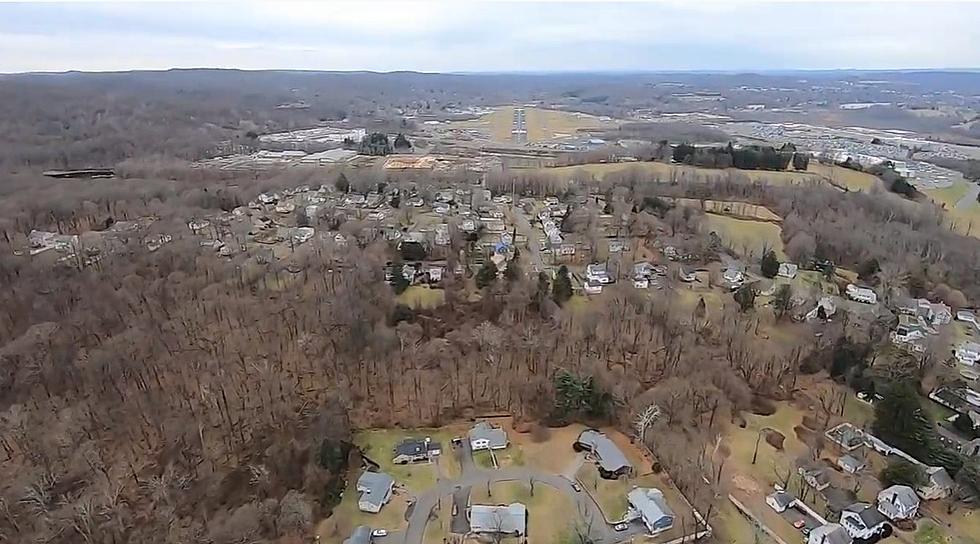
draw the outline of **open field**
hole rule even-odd
[[[870,192],[872,188],[880,186],[880,182],[876,177],[871,174],[837,166],[825,165],[813,160],[811,160],[806,171],[815,174],[831,183],[833,185],[844,188],[850,191],[857,191]]]
[[[737,219],[709,213],[705,215],[705,224],[703,228],[710,232],[716,232],[724,244],[731,247],[735,252],[747,258],[760,258],[764,248],[773,249],[780,259],[785,259],[780,226],[770,222]]]
[[[733,544],[775,544],[775,541],[757,527],[737,510],[736,506],[725,500],[714,519],[713,526],[717,541]]]
[[[611,128],[616,124],[611,121],[603,121],[596,117],[582,113],[529,107],[524,110],[529,143],[539,143],[567,137],[575,136],[579,130]],[[460,129],[476,129],[486,133],[491,140],[504,143],[511,143],[514,111],[514,106],[501,106],[475,120],[453,122],[450,127]]]
[[[472,489],[470,498],[471,504],[509,504],[513,502],[523,503],[528,508],[528,525],[527,542],[534,544],[550,544],[559,542],[562,535],[569,529],[568,525],[574,517],[575,506],[564,494],[544,484],[534,484],[524,481],[511,481],[509,482],[498,482],[492,485],[489,491],[486,487],[477,486]]]
[[[373,529],[382,528],[389,530],[403,530],[407,525],[405,515],[408,503],[406,494],[396,489],[389,503],[383,506],[378,514],[362,512],[358,508],[359,494],[356,490],[356,482],[361,473],[360,469],[354,469],[348,476],[348,487],[345,491],[341,502],[333,511],[332,515],[324,520],[318,525],[316,533],[324,543],[340,543],[349,536],[354,528],[361,525],[365,525]]]
[[[567,166],[542,169],[538,171],[557,175],[568,178],[581,171],[599,181],[608,175],[634,172],[638,175],[653,176],[664,182],[674,181],[717,180],[741,180],[752,183],[764,183],[772,185],[787,185],[823,183],[822,176],[811,172],[742,170],[732,168],[726,169],[701,168],[692,166],[671,164],[660,162],[635,162],[631,163],[608,163]]]
[[[409,286],[402,294],[397,297],[397,301],[414,309],[429,309],[434,308],[443,304],[445,300],[445,290],[436,288],[430,288],[426,286]]]
[[[926,189],[921,191],[931,199],[948,210],[952,210],[957,203],[966,195],[969,190],[969,182],[961,179],[947,187],[936,189]]]
[[[736,201],[702,200],[690,198],[675,198],[670,200],[682,206],[697,208],[709,213],[728,216],[740,219],[776,222],[782,222],[781,217],[764,206],[743,202]]]
[[[573,449],[572,445],[585,426],[577,424],[556,428],[543,428],[537,436],[533,433],[516,433],[511,426],[502,423],[501,427],[507,430],[511,445],[508,449],[520,450],[520,458],[523,464],[541,469],[554,474],[562,474],[577,458],[577,454]]]
[[[379,464],[381,470],[391,475],[395,480],[397,486],[402,486],[411,493],[421,492],[433,486],[440,474],[450,478],[459,473],[459,465],[455,458],[450,442],[453,437],[465,433],[465,425],[456,425],[437,429],[418,429],[409,431],[398,429],[377,429],[358,432],[354,438],[354,442],[366,457]],[[428,437],[442,444],[442,453],[436,464],[419,464],[397,465],[391,462],[394,446],[403,440],[412,437]]]

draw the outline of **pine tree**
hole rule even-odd
[[[552,296],[556,303],[560,306],[570,299],[572,295],[572,290],[571,281],[569,276],[567,267],[563,264],[559,269],[553,285]]]
[[[778,274],[780,263],[774,251],[770,250],[765,252],[761,261],[761,273],[767,278],[774,278]]]
[[[934,438],[932,424],[921,407],[919,396],[914,384],[908,380],[892,384],[885,393],[884,398],[875,404],[875,417],[873,429],[875,435],[889,444],[903,450],[917,458],[927,460],[931,451]]]
[[[477,287],[481,289],[488,287],[496,281],[498,271],[496,265],[488,259],[478,272],[475,279]]]

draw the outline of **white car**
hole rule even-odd
[[[388,534],[387,530],[383,529],[377,529],[372,531],[371,536],[374,537],[386,537]]]
[[[625,523],[621,523],[614,525],[613,529],[618,532],[625,531],[628,529],[628,525]]]

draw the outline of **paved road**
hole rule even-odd
[[[421,544],[430,513],[441,497],[453,494],[459,489],[476,486],[485,486],[491,483],[509,481],[520,481],[525,482],[533,479],[536,485],[542,484],[550,486],[565,494],[575,506],[577,515],[590,530],[590,537],[598,544],[609,544],[625,540],[630,534],[634,534],[634,527],[623,533],[615,533],[605,521],[598,506],[587,492],[575,492],[570,481],[562,477],[526,467],[514,467],[496,470],[481,469],[474,467],[453,481],[440,481],[432,488],[418,495],[412,511],[408,516],[408,526],[403,534],[389,536],[388,540],[394,542],[396,536],[401,536],[403,544]]]

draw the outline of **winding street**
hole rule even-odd
[[[403,535],[403,544],[421,544],[430,513],[441,497],[452,494],[457,488],[483,486],[497,482],[514,481],[528,481],[533,479],[535,483],[548,485],[563,493],[572,500],[585,527],[590,528],[590,536],[596,543],[609,543],[619,540],[605,521],[598,506],[587,492],[575,492],[571,482],[563,477],[546,473],[536,469],[525,467],[514,467],[496,470],[474,468],[455,479],[439,481],[436,486],[417,496],[408,520],[408,526]]]

